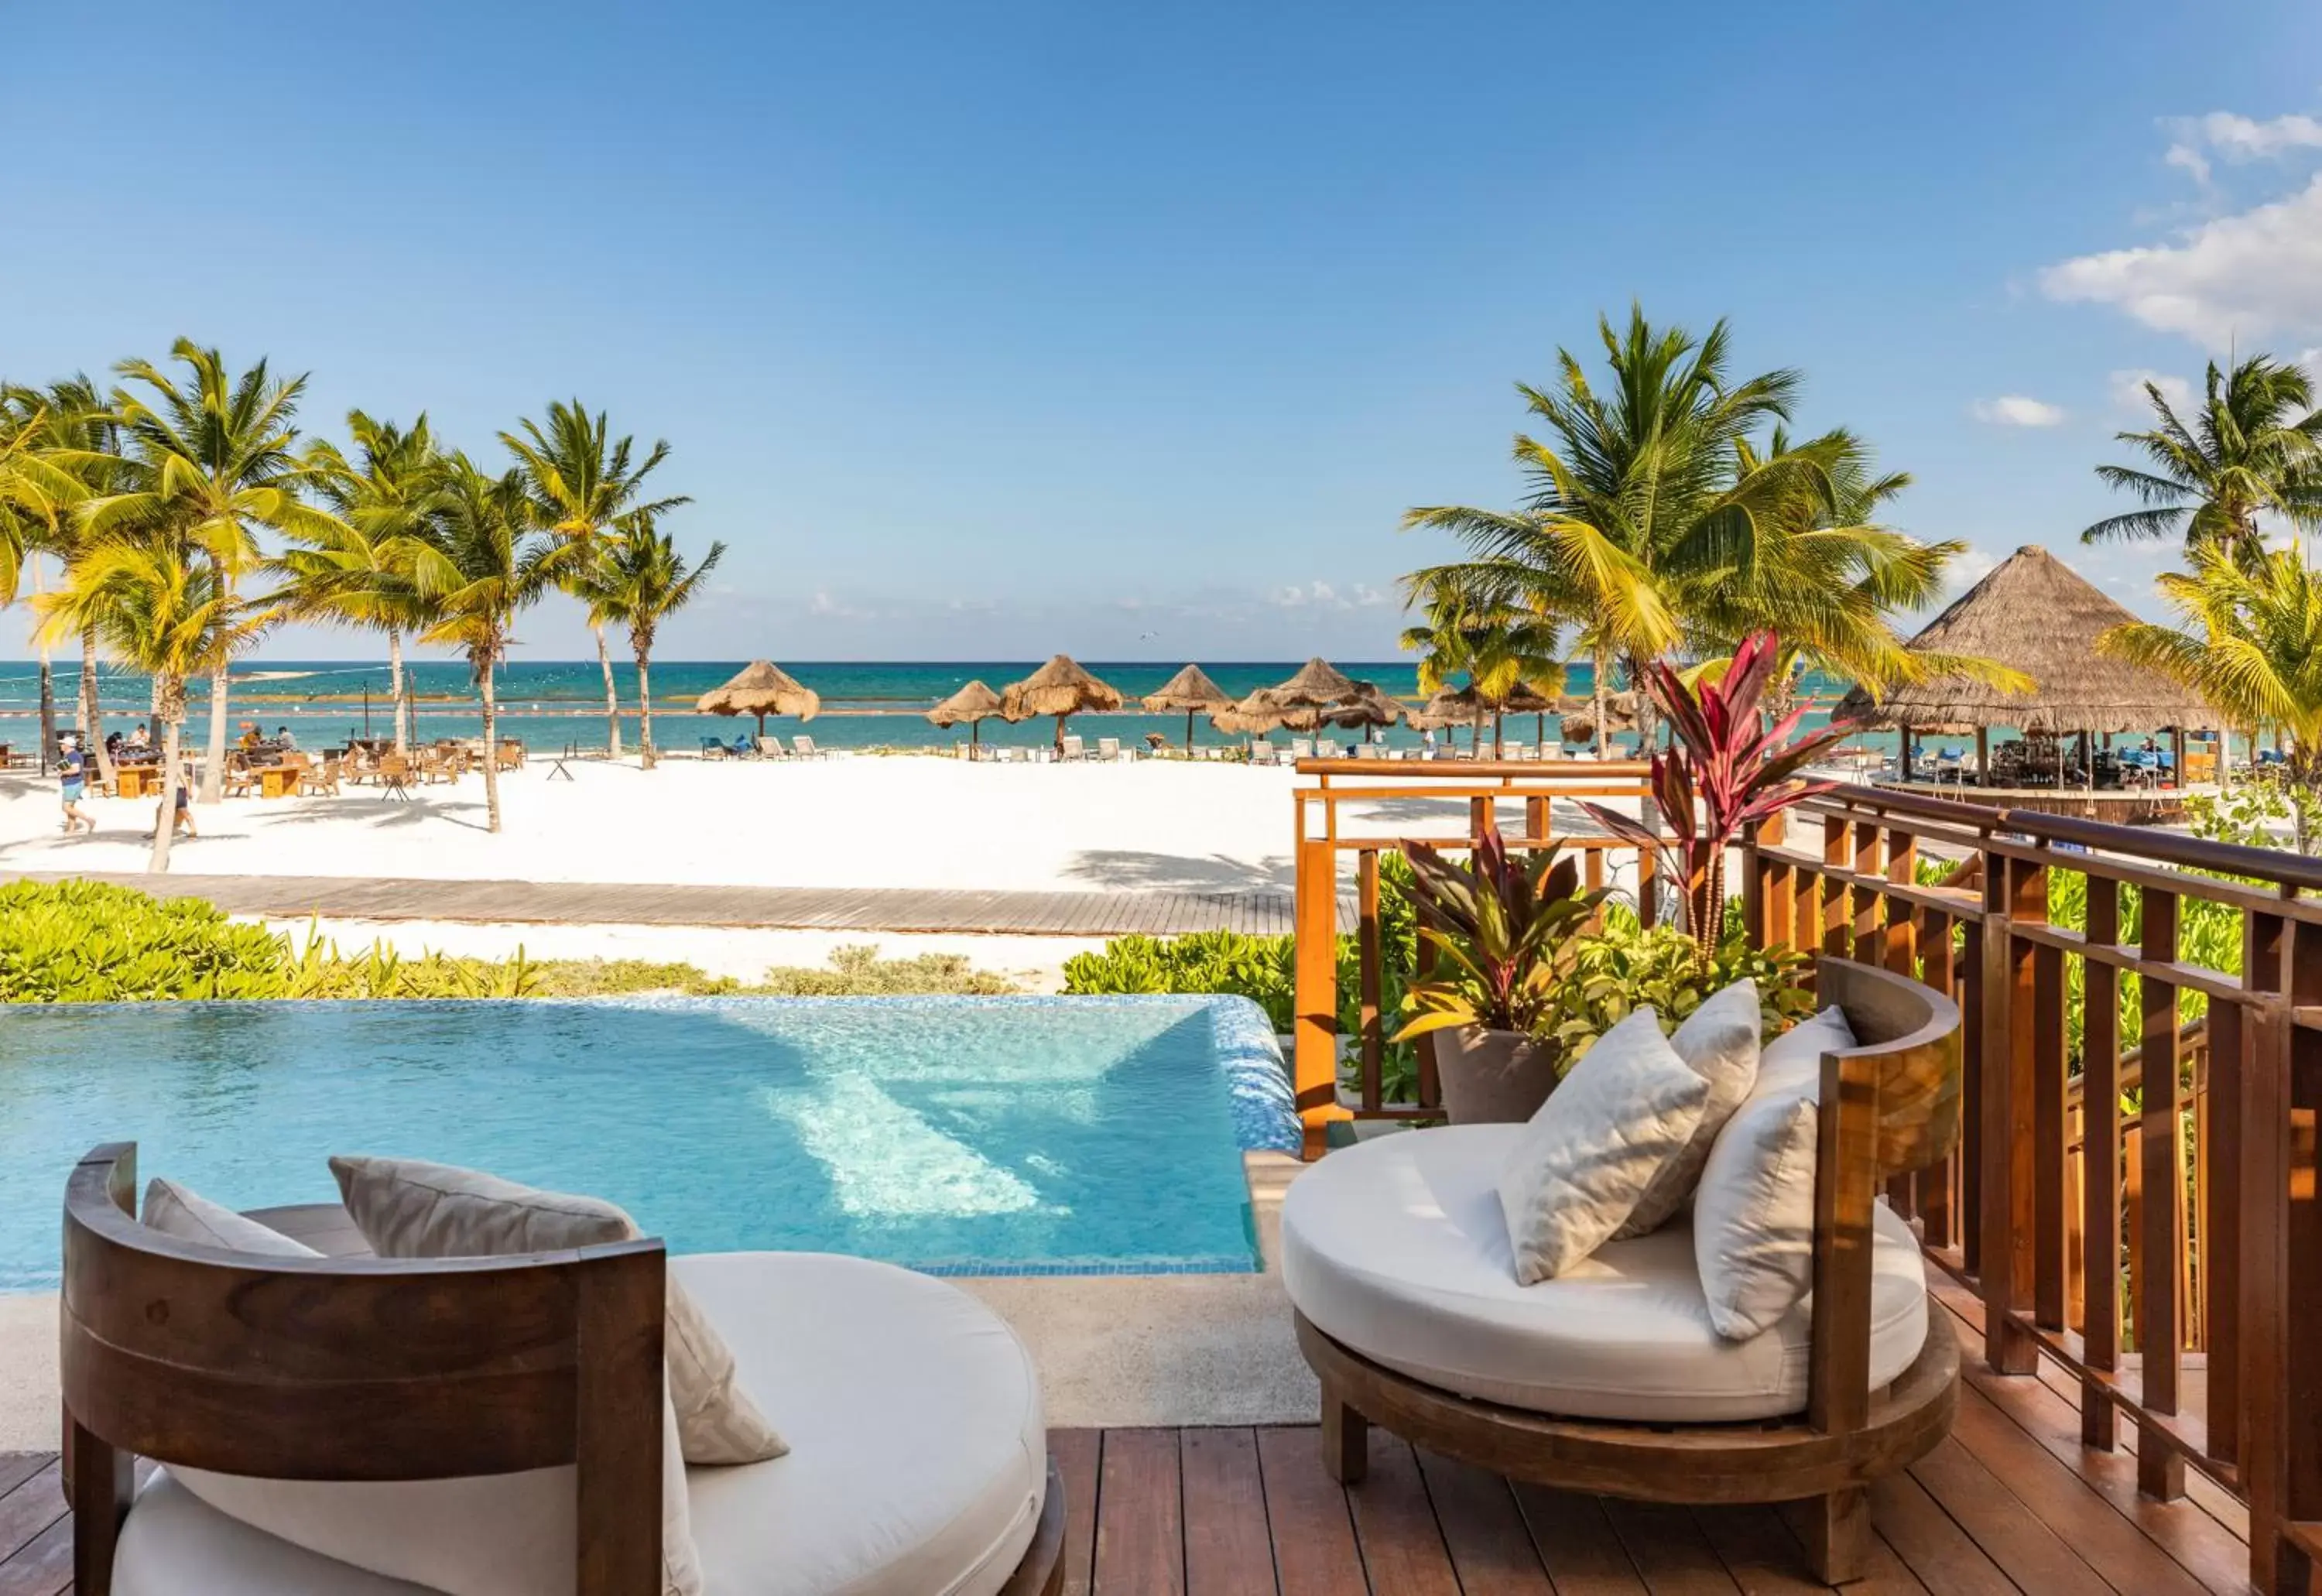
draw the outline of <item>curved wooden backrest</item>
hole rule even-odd
[[[1960,1012],[1951,999],[1908,978],[1869,965],[1825,956],[1816,962],[1816,992],[1822,1003],[1841,1008],[1856,1038],[1855,1047],[1824,1053],[1822,1061],[1812,1272],[1814,1314],[1810,1363],[1809,1421],[1833,1433],[1860,1427],[1869,1414],[1870,1319],[1873,1290],[1873,1208],[1885,1176],[1933,1164],[1949,1154],[1960,1136],[1961,1042]]]
[[[314,1481],[413,1481],[578,1464],[583,1593],[658,1590],[665,1259],[657,1239],[514,1257],[431,1260],[264,1257],[178,1240],[136,1221],[134,1144],[101,1145],[75,1168],[65,1196],[59,1362],[77,1523],[77,1582],[84,1596],[104,1596],[110,1581],[111,1537],[128,1502],[128,1467],[134,1455],[241,1475]]]
[[[1876,1062],[1877,1156],[1881,1174],[1906,1172],[1937,1164],[1956,1147],[1961,1135],[1962,1036],[1959,1009],[1951,999],[1917,981],[1875,966],[1836,958],[1822,958],[1815,968],[1819,1001],[1841,1008],[1859,1044],[1847,1055]]]

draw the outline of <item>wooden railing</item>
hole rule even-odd
[[[1513,850],[1559,845],[1579,855],[1585,887],[1604,887],[1627,862],[1637,871],[1630,893],[1649,923],[1654,912],[1654,862],[1632,845],[1592,830],[1559,830],[1556,806],[1591,798],[1634,801],[1643,796],[1650,766],[1638,761],[1394,762],[1315,759],[1298,762],[1297,771],[1316,781],[1295,790],[1295,1031],[1294,1077],[1309,1157],[1321,1155],[1329,1123],[1349,1118],[1428,1118],[1441,1114],[1431,1041],[1418,1044],[1415,1099],[1389,1102],[1385,1090],[1385,1059],[1398,1017],[1385,1011],[1380,860],[1420,841],[1445,850],[1466,849],[1488,828],[1500,828]],[[1338,935],[1339,902],[1348,855],[1352,855],[1357,980],[1361,993],[1354,1030],[1353,1090],[1341,1091],[1339,1039],[1340,1002]],[[1503,822],[1521,815],[1521,825],[1512,834]]]
[[[1898,1209],[1919,1219],[1931,1256],[1974,1287],[1985,1302],[1985,1355],[1995,1370],[2023,1374],[2046,1356],[2080,1381],[2083,1442],[2110,1449],[2123,1417],[2136,1428],[2140,1488],[2161,1499],[2180,1495],[2189,1464],[2244,1498],[2251,1510],[2252,1579],[2261,1591],[2302,1591],[2322,1544],[2322,1209],[2317,1206],[2316,1121],[2322,1100],[2322,861],[2068,818],[1846,787],[1798,808],[1786,838],[1769,834],[1745,849],[1745,915],[1755,940],[1884,964],[1955,995],[1967,1019],[1965,1140],[1952,1163],[1888,1193]],[[2188,920],[2225,921],[2235,956],[2193,957]],[[2052,924],[2052,894],[2084,885],[2083,926]],[[1920,886],[1918,860],[1925,853],[1964,862],[1945,885]],[[2077,1045],[2070,1027],[2073,979],[2083,993]]]

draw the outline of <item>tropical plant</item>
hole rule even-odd
[[[2143,465],[2099,465],[2097,475],[2109,487],[2133,495],[2144,507],[2098,521],[2080,534],[2084,543],[2181,538],[2189,554],[2217,546],[2236,560],[2251,560],[2264,552],[2260,516],[2271,513],[2303,527],[2322,518],[2322,419],[2306,371],[2259,353],[2223,371],[2214,360],[2207,365],[2201,403],[2189,420],[2180,415],[2155,381],[2144,386],[2157,423],[2153,429],[2115,435],[2144,454]]]
[[[1577,862],[1562,858],[1557,846],[1531,852],[1522,862],[1511,857],[1497,830],[1486,830],[1475,844],[1468,865],[1457,865],[1423,843],[1409,844],[1407,853],[1417,881],[1418,938],[1437,958],[1433,971],[1408,986],[1402,1008],[1412,1017],[1396,1034],[1398,1043],[1456,1026],[1537,1035],[1550,1011],[1555,986],[1569,968],[1570,944],[1606,895],[1606,889],[1581,892]]]
[[[397,539],[391,556],[405,571],[431,616],[421,640],[461,648],[480,692],[489,831],[500,831],[495,668],[506,653],[515,617],[563,576],[581,545],[544,540],[532,532],[525,478],[517,469],[497,477],[479,470],[464,454],[453,454],[445,462],[439,514],[425,529]]]
[[[1576,941],[1570,970],[1552,993],[1543,1034],[1559,1046],[1561,1066],[1568,1072],[1604,1032],[1640,1008],[1651,1007],[1663,1030],[1670,1033],[1712,995],[1745,978],[1757,983],[1763,1036],[1769,1040],[1814,1011],[1814,997],[1803,982],[1809,959],[1785,947],[1754,948],[1739,919],[1728,914],[1724,936],[1705,962],[1690,935],[1667,924],[1646,928],[1632,909],[1615,902],[1605,907],[1602,926]]]
[[[643,512],[650,516],[691,501],[683,496],[647,501],[643,497],[645,479],[670,454],[668,442],[657,440],[642,461],[633,461],[634,438],[611,439],[606,412],[590,415],[578,399],[551,403],[546,427],[526,418],[517,433],[499,435],[518,462],[534,524],[584,549],[612,531],[622,518]],[[621,752],[617,688],[602,619],[590,617],[606,694],[609,756],[618,758]],[[567,562],[562,579],[580,581],[590,567],[586,557]]]
[[[263,634],[272,616],[238,596],[221,565],[173,536],[115,535],[89,545],[68,572],[64,587],[40,600],[44,629],[53,637],[88,631],[119,661],[151,679],[155,713],[163,724],[162,789],[149,869],[167,871],[175,824],[172,798],[180,771],[180,751],[188,680],[223,672],[225,663]]]
[[[1476,707],[1478,741],[1484,715],[1492,719],[1495,758],[1502,752],[1502,726],[1506,707],[1523,686],[1546,695],[1561,691],[1565,669],[1556,657],[1560,629],[1558,624],[1470,591],[1451,574],[1439,570],[1406,585],[1406,607],[1423,607],[1426,624],[1405,629],[1399,641],[1404,650],[1420,653],[1416,681],[1421,693],[1431,694],[1447,686],[1454,674],[1465,674]]]
[[[278,597],[294,617],[328,620],[381,633],[387,640],[394,746],[406,750],[411,732],[410,693],[403,660],[403,640],[428,624],[430,611],[397,551],[401,541],[424,534],[443,508],[443,458],[425,412],[407,429],[355,408],[346,415],[353,458],[325,441],[313,445],[306,458],[318,490],[336,513],[340,527],[293,532],[293,543],[273,563],[287,580]]]
[[[172,347],[171,359],[186,368],[183,380],[142,360],[123,361],[112,402],[133,470],[123,488],[90,499],[79,508],[89,534],[100,538],[160,536],[174,557],[206,559],[215,576],[214,602],[231,606],[239,582],[261,560],[254,529],[263,527],[316,539],[343,532],[343,522],[299,498],[312,473],[297,451],[296,413],[306,378],[274,379],[263,360],[236,377],[218,352],[180,337]],[[222,789],[225,755],[229,668],[242,641],[237,640],[208,661],[209,716],[207,759],[201,781],[204,801],[215,801]]]
[[[661,623],[691,600],[725,553],[723,542],[713,543],[698,565],[689,566],[669,535],[658,532],[654,512],[642,509],[622,519],[614,536],[598,543],[590,557],[581,561],[569,585],[574,596],[587,606],[590,623],[601,639],[605,625],[618,624],[626,628],[637,672],[640,715],[640,756],[643,769],[653,770],[657,761],[653,732],[650,659]]]
[[[1721,680],[1688,684],[1666,664],[1656,662],[1647,670],[1647,689],[1671,725],[1673,743],[1652,756],[1651,786],[1668,833],[1592,801],[1584,806],[1608,831],[1663,860],[1678,883],[1699,961],[1707,965],[1723,943],[1728,907],[1725,888],[1726,853],[1762,822],[1836,784],[1803,779],[1797,774],[1815,755],[1858,729],[1851,721],[1837,720],[1815,731],[1795,736],[1805,710],[1796,707],[1769,726],[1760,702],[1781,653],[1778,640],[1768,633],[1745,638]]]
[[[2189,551],[2192,571],[2166,573],[2157,579],[2160,591],[2184,623],[2182,628],[2140,621],[2116,626],[2098,639],[2101,652],[2162,671],[2209,702],[2234,725],[2279,728],[2285,737],[2287,760],[2280,774],[2295,809],[2297,847],[2301,853],[2314,851],[2316,814],[2322,809],[2322,583],[2298,544],[2279,551],[2250,552],[2235,540],[2212,537]]]
[[[87,497],[88,462],[78,446],[77,418],[50,393],[21,388],[0,388],[0,608],[15,601],[24,570],[30,567],[36,593],[41,589],[44,554],[68,558],[75,524],[71,509]],[[38,644],[40,741],[43,770],[57,739],[52,650],[45,636]]]

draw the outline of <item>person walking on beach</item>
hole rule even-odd
[[[188,763],[181,769],[173,790],[174,814],[172,819],[172,836],[180,831],[190,837],[196,837],[199,834],[192,815],[191,792],[193,782],[192,766]],[[157,811],[156,825],[160,824],[160,816]]]
[[[82,814],[79,808],[85,791],[87,760],[79,749],[77,735],[68,734],[60,739],[59,773],[64,831],[69,836],[83,831],[93,834],[96,827],[93,817]]]

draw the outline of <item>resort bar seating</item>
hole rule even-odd
[[[238,1215],[157,1181],[138,1219],[134,1144],[99,1145],[71,1173],[65,1199],[60,1363],[77,1596],[645,1596],[694,1587],[709,1596],[1056,1596],[1063,1582],[1064,1493],[1048,1458],[1038,1379],[1020,1341],[990,1309],[945,1281],[837,1254],[757,1253],[669,1258],[654,1238],[488,1256],[378,1259],[337,1204]],[[679,1465],[679,1421],[663,1391],[670,1283],[731,1352],[738,1388],[779,1431],[786,1454],[726,1466]],[[136,1459],[161,1465],[140,1484]]]
[[[1820,1053],[1811,1236],[1771,1232],[1741,1243],[1746,1254],[1811,1264],[1810,1292],[1757,1334],[1736,1341],[1717,1333],[1687,1217],[1633,1239],[1609,1241],[1564,1273],[1520,1286],[1496,1181],[1528,1126],[1464,1123],[1377,1137],[1327,1155],[1290,1186],[1282,1212],[1284,1274],[1302,1350],[1321,1380],[1323,1462],[1333,1479],[1354,1484],[1367,1469],[1367,1429],[1373,1423],[1423,1448],[1534,1484],[1674,1504],[1788,1503],[1815,1572],[1832,1583],[1863,1576],[1872,1547],[1867,1487],[1925,1455],[1948,1434],[1958,1400],[1959,1354],[1945,1310],[1929,1296],[1916,1236],[1879,1197],[1888,1178],[1939,1164],[1960,1138],[1961,1040],[1958,1008],[1925,985],[1871,966],[1826,957],[1817,964],[1817,1000],[1842,1010],[1855,1045]],[[1812,1053],[1784,1061],[1786,1105],[1812,1076]]]

